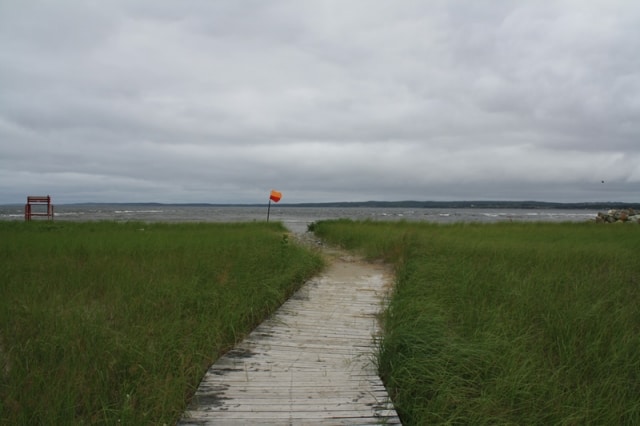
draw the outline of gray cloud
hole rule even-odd
[[[271,187],[281,189],[287,202],[362,200],[538,199],[548,201],[636,201],[640,173],[640,59],[640,6],[630,1],[598,1],[518,2],[496,1],[302,2],[292,1],[194,2],[137,1],[89,2],[68,0],[0,3],[0,203],[22,202],[27,193],[51,193],[57,201],[260,202]]]

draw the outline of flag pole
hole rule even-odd
[[[270,210],[271,202],[271,198],[269,198],[268,206],[267,221],[268,223],[269,221]]]

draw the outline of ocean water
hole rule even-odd
[[[320,220],[346,218],[357,220],[405,221],[427,221],[440,223],[463,222],[538,221],[553,222],[576,222],[593,220],[599,211],[591,210],[540,209],[525,209],[429,208],[406,209],[408,208],[308,207],[278,206],[272,203],[269,216],[271,221],[279,221],[295,232],[304,232],[308,224]],[[103,220],[157,222],[228,222],[267,221],[267,207],[243,206],[194,206],[176,205],[90,204],[88,205],[65,205],[55,206],[55,221],[86,221]],[[24,206],[0,206],[0,220],[24,220]],[[45,220],[39,217],[33,220]]]

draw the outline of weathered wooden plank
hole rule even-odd
[[[371,386],[370,389],[364,390],[337,388],[328,384],[316,386],[315,384],[304,386],[301,385],[293,387],[287,386],[274,386],[270,388],[266,388],[261,384],[249,384],[236,384],[232,387],[228,385],[221,386],[217,385],[209,386],[201,386],[196,395],[213,394],[223,397],[229,395],[249,395],[253,397],[260,395],[278,397],[283,396],[301,398],[318,398],[330,396],[333,397],[345,397],[352,398],[361,397],[362,393],[374,396],[377,400],[381,400],[387,397],[386,389],[381,385]]]
[[[377,419],[363,418],[359,419],[347,418],[312,419],[312,423],[307,419],[300,419],[291,417],[284,419],[273,419],[269,420],[261,419],[251,419],[249,423],[253,426],[277,426],[288,425],[292,426],[322,425],[338,426],[347,425],[370,426],[391,425],[397,425],[401,424],[399,419],[392,419],[388,418],[383,420]],[[247,423],[246,419],[221,419],[217,419],[208,421],[199,419],[190,419],[192,420],[183,419],[180,424],[184,426],[201,426],[207,424],[214,424],[217,426],[236,426]]]
[[[209,413],[216,412],[223,412],[227,413],[231,411],[235,414],[241,415],[259,413],[289,413],[293,412],[298,413],[319,413],[342,412],[342,416],[348,416],[365,417],[371,415],[371,410],[375,408],[380,413],[393,410],[393,406],[389,404],[365,403],[352,402],[344,403],[309,403],[305,404],[299,403],[296,404],[277,402],[258,404],[251,400],[229,400],[225,405],[218,408],[213,406],[208,411]]]
[[[281,424],[318,424],[322,419],[329,424],[333,424],[337,420],[344,420],[346,424],[360,425],[368,423],[371,424],[390,424],[399,424],[399,421],[392,410],[388,410],[377,416],[372,416],[368,411],[336,411],[314,412],[274,412],[270,413],[260,412],[246,412],[226,411],[206,413],[200,414],[196,417],[190,417],[191,422],[198,420],[204,424],[212,424],[217,425],[222,421],[235,421],[237,425],[247,424],[246,421],[252,424],[257,420],[268,420],[277,421]]]
[[[299,341],[288,339],[282,339],[278,341],[258,341],[251,339],[247,340],[247,346],[243,348],[245,352],[246,357],[263,355],[269,353],[273,350],[279,350],[285,354],[323,354],[327,356],[346,354],[347,355],[360,353],[366,348],[371,346],[372,338],[369,338],[369,342],[368,346],[362,339],[344,339],[342,342],[334,339],[325,339],[328,345],[323,348],[322,343],[314,343],[321,340],[319,337],[315,339],[309,339],[304,337]],[[230,354],[231,358],[239,358],[240,354]]]
[[[376,381],[369,379],[365,376],[360,376],[360,378],[354,378],[351,380],[342,380],[336,376],[324,377],[320,375],[314,377],[309,377],[304,380],[298,380],[296,383],[303,386],[310,386],[319,383],[326,384],[332,384],[336,387],[341,386],[364,386],[376,384]],[[232,384],[241,384],[248,383],[261,384],[267,387],[270,386],[289,386],[290,388],[294,388],[295,383],[293,383],[285,377],[279,377],[280,375],[274,375],[270,376],[264,375],[263,377],[246,380],[241,377],[233,377],[225,378],[225,383]],[[281,375],[287,375],[289,373],[285,373]]]
[[[349,367],[344,365],[352,361],[347,360],[340,362],[318,362],[312,359],[307,361],[300,361],[296,360],[266,364],[253,363],[244,365],[233,364],[223,365],[218,365],[214,368],[210,369],[208,373],[212,374],[229,377],[235,373],[237,375],[244,375],[248,372],[254,373],[263,372],[269,373],[268,375],[287,373],[295,373],[297,378],[304,374],[308,376],[313,375],[315,371],[320,372],[324,372],[328,370],[343,370]],[[370,375],[370,371],[362,370],[361,365],[358,364],[349,370],[351,378],[358,375]]]
[[[222,395],[218,393],[196,395],[197,403],[203,404],[216,398],[224,400],[223,398],[230,398],[231,403],[253,404],[259,406],[266,404],[295,405],[300,405],[312,401],[318,405],[331,403],[338,404],[354,404],[359,403],[384,405],[390,409],[392,406],[390,402],[385,399],[387,396],[379,392],[373,395],[367,394],[350,394],[333,395],[328,392],[314,396],[300,396],[296,393],[286,392],[282,388],[281,390],[275,389],[273,394],[265,393],[244,393],[240,392],[234,393],[229,393]]]
[[[280,378],[279,375],[265,376],[258,379],[247,381],[240,377],[236,378],[225,378],[224,382],[231,385],[241,385],[251,383],[255,386],[260,385],[273,388],[279,386],[283,387],[287,386],[292,389],[299,387],[308,387],[316,385],[322,385],[327,386],[331,384],[335,387],[341,386],[365,386],[378,384],[375,380],[368,379],[364,376],[350,380],[340,380],[337,376],[329,377],[310,377],[305,380],[298,380],[293,383],[285,378]],[[280,375],[286,375],[289,373],[284,373]]]
[[[394,410],[389,410],[381,411],[378,416],[371,416],[371,410],[355,410],[351,411],[347,410],[316,411],[302,412],[298,411],[292,412],[289,410],[284,411],[260,412],[224,411],[215,411],[199,414],[190,419],[208,420],[212,424],[217,424],[218,420],[233,419],[240,421],[275,419],[295,419],[308,421],[319,419],[353,419],[355,424],[360,424],[366,421],[372,421],[375,419],[379,419],[380,424],[384,424],[382,419],[394,417]]]
[[[220,364],[210,368],[209,373],[213,374],[230,376],[235,373],[246,374],[248,371],[255,374],[260,373],[281,373],[286,372],[295,373],[297,377],[313,375],[320,372],[324,373],[327,369],[342,370],[335,373],[340,377],[346,372],[351,376],[362,375],[370,376],[370,371],[363,369],[360,362],[354,363],[351,359],[338,360],[335,362],[319,361],[314,358],[312,358],[307,361],[301,361],[296,359],[270,363],[254,363],[256,362],[241,364]]]
[[[340,338],[358,337],[359,338],[370,338],[372,333],[355,327],[349,326],[338,327],[333,324],[329,325],[317,326],[314,320],[309,322],[295,330],[289,329],[276,328],[272,326],[268,329],[256,329],[256,333],[250,337],[254,339],[269,338],[276,336],[287,337],[293,337],[299,334],[303,336],[335,337]],[[292,324],[287,324],[290,328]],[[372,319],[372,322],[377,321]]]

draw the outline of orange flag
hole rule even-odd
[[[270,196],[270,200],[271,200],[277,203],[278,202],[279,202],[282,197],[282,193],[274,190],[271,190]]]

